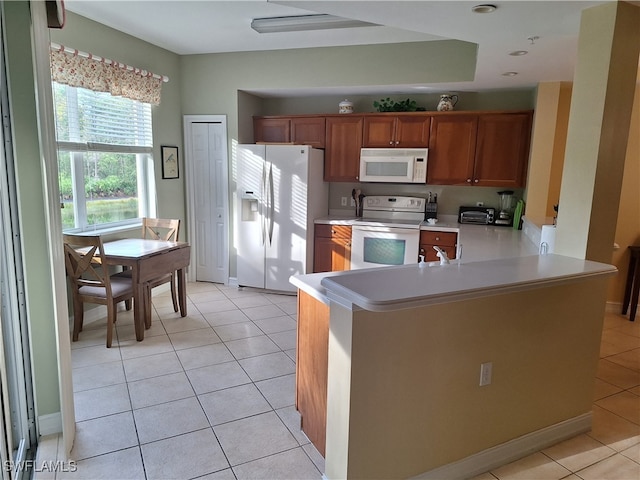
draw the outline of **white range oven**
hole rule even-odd
[[[416,197],[384,196],[368,196],[363,199],[363,217],[354,222],[352,229],[351,269],[359,269],[417,263],[419,246],[420,226],[424,218],[426,199]]]

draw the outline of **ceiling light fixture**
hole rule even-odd
[[[510,71],[502,74],[502,76],[511,77],[518,75],[518,72]]]
[[[250,27],[259,33],[267,33],[290,32],[313,30],[360,27],[371,26],[380,26],[376,24],[325,14],[262,18],[253,19]]]
[[[513,51],[509,53],[509,55],[514,56],[522,56],[528,54],[528,51],[522,50],[516,50],[518,51]]]
[[[498,8],[494,5],[490,4],[479,4],[481,5],[476,5],[472,7],[472,11],[475,13],[483,14],[488,13],[492,13]]]

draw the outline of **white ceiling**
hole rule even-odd
[[[166,0],[65,0],[65,7],[71,11],[181,55],[211,53],[264,50],[454,39],[473,42],[479,45],[476,76],[473,82],[446,84],[451,91],[473,91],[510,88],[529,88],[542,81],[572,81],[581,10],[606,2],[601,1],[523,0],[495,1],[375,1],[359,0],[339,1],[317,0],[283,1],[208,0],[192,1]],[[285,33],[258,34],[249,27],[253,18],[310,14],[324,13],[376,23],[383,26]],[[342,94],[377,93],[416,93],[416,87],[442,89],[442,85],[387,85],[378,91],[372,88],[341,90]],[[478,14],[471,12],[471,6],[488,2],[498,7],[493,14]],[[528,55],[510,57],[509,52],[526,49]],[[501,74],[508,71],[519,72],[516,76],[506,77]],[[326,93],[316,90],[305,94]],[[540,37],[532,42],[528,37]]]

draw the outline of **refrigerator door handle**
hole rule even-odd
[[[272,165],[270,165],[269,176],[269,215],[268,213],[269,221],[269,244],[271,244],[273,239],[274,221],[274,193],[273,170]]]
[[[266,227],[265,223],[266,221],[265,216],[266,212],[266,208],[264,204],[267,201],[266,196],[266,181],[267,177],[266,170],[266,164],[267,163],[263,162],[262,167],[262,183],[261,187],[262,193],[262,197],[259,204],[260,206],[260,211],[261,231],[261,235],[262,245],[265,245],[266,241]]]

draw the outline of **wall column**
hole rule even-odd
[[[625,158],[640,50],[640,8],[626,2],[613,2],[583,10],[580,29],[576,70],[574,80],[560,199],[555,253],[609,263],[611,262]]]
[[[548,218],[554,216],[553,206],[559,203],[560,188],[567,136],[568,119],[570,108],[572,85],[567,82],[546,82],[538,84],[535,111],[535,120],[532,138],[531,158],[528,177],[526,214],[527,218],[540,225],[550,223]]]

